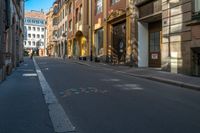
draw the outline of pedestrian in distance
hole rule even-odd
[[[31,59],[33,59],[34,52],[32,52],[30,58]]]

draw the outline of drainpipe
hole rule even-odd
[[[93,49],[92,45],[93,41],[92,32],[92,18],[93,20],[92,14],[93,16],[92,9],[92,1],[94,0],[90,0],[90,4],[89,2],[90,6],[90,14],[91,12],[90,17],[90,61],[93,61],[93,56],[92,47]]]
[[[171,27],[171,12],[170,5],[170,1],[168,0],[169,4],[169,35],[168,42],[169,40],[168,49],[168,56],[170,59],[171,55],[171,51],[170,53],[171,49],[170,47],[171,43],[170,34],[171,30],[170,25]]]

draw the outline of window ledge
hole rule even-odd
[[[193,20],[189,22],[185,25],[190,26],[200,25],[200,19],[195,19],[197,20]]]

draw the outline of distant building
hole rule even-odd
[[[45,42],[45,28],[46,16],[43,11],[29,11],[31,12],[26,12],[25,15],[24,23],[25,23],[24,27],[25,31],[24,48],[26,50],[30,53],[32,53],[34,51],[37,55],[41,56],[45,56],[45,47],[46,49]]]

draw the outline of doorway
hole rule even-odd
[[[113,33],[112,37],[113,43],[113,47],[112,54],[113,62],[116,62],[118,64],[123,64],[125,63],[126,53],[126,22],[124,21],[115,25],[113,25]]]
[[[162,22],[160,21],[156,21],[158,22],[149,23],[149,67],[161,67],[161,47],[162,41],[161,37],[162,33],[161,30],[162,32]]]
[[[193,66],[192,69],[194,77],[195,76],[200,76],[200,47],[196,48],[193,48],[192,51],[192,61],[193,63],[192,62]]]

